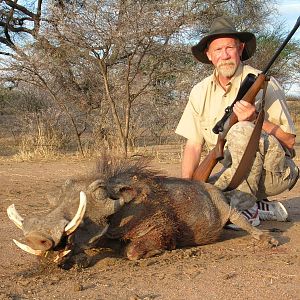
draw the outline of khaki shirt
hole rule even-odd
[[[257,75],[262,72],[247,65],[240,64],[234,76],[228,84],[226,92],[218,82],[216,75],[216,71],[210,76],[206,78],[194,86],[190,93],[189,100],[185,109],[175,132],[180,135],[188,139],[201,144],[206,143],[210,150],[216,145],[218,135],[213,133],[212,129],[217,122],[222,118],[226,107],[230,106],[235,99],[243,79],[250,73]],[[277,81],[272,76],[268,86],[265,99],[265,119],[279,126],[284,131],[292,134],[296,133],[294,125],[287,107],[283,90]],[[262,89],[256,96],[255,104],[258,110],[263,93]]]

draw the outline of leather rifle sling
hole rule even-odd
[[[260,137],[265,115],[264,111],[264,107],[265,97],[267,87],[268,79],[264,83],[262,102],[261,109],[256,120],[254,129],[251,135],[244,153],[238,166],[228,186],[222,191],[229,191],[234,189],[238,187],[248,174],[252,167],[256,154],[259,144]]]

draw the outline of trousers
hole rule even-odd
[[[299,170],[292,158],[288,156],[279,141],[273,136],[262,131],[254,161],[251,169],[237,189],[229,192],[224,193],[230,198],[231,205],[239,209],[244,210],[253,206],[255,202],[271,196],[277,195],[294,186],[299,176]],[[229,184],[239,164],[244,153],[253,130],[254,124],[247,121],[237,123],[231,127],[226,137],[227,141],[224,151],[224,158],[222,162],[224,169],[216,176],[214,185],[224,191]]]

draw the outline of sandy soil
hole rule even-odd
[[[12,238],[20,239],[22,235],[20,230],[11,223],[6,214],[6,208],[14,202],[22,215],[41,214],[47,211],[46,194],[54,191],[68,178],[84,173],[95,166],[93,162],[73,159],[65,159],[48,162],[20,162],[0,161],[0,201],[1,205],[0,220],[1,224],[0,231],[0,299],[81,299],[127,299],[131,300],[146,299],[270,299],[300,299],[300,279],[299,275],[300,259],[300,213],[299,182],[291,192],[283,194],[276,198],[282,201],[288,210],[290,217],[290,222],[262,222],[260,228],[270,231],[281,243],[276,249],[260,249],[250,236],[242,232],[225,230],[219,242],[211,245],[175,250],[153,258],[133,262],[107,251],[95,251],[96,263],[88,268],[74,268],[67,270],[56,268],[42,268],[36,258],[18,249],[12,242]],[[179,175],[180,165],[174,164],[155,164],[171,176]]]

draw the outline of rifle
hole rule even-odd
[[[226,108],[224,115],[216,124],[213,129],[214,133],[218,134],[218,137],[216,145],[208,154],[195,170],[192,177],[195,180],[202,181],[206,182],[208,179],[213,169],[218,162],[224,158],[224,154],[223,152],[226,141],[226,136],[231,127],[238,122],[237,117],[233,111],[233,107],[236,102],[242,99],[247,102],[253,105],[255,102],[255,98],[267,79],[267,74],[270,68],[279,55],[296,31],[300,25],[300,17],[298,17],[297,21],[294,27],[282,44],[277,50],[273,56],[270,61],[260,74],[257,77],[253,74],[248,74],[242,83],[236,98],[232,104],[232,105]]]

